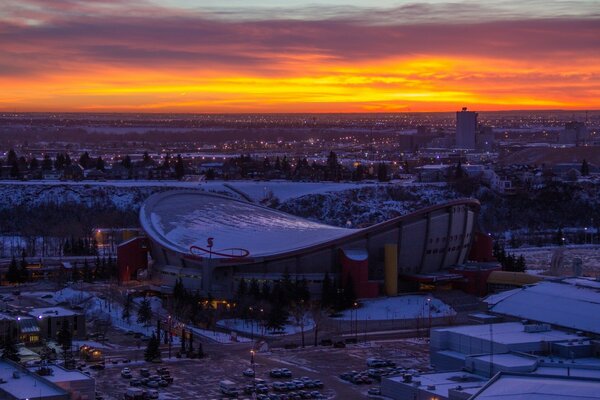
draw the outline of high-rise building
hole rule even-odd
[[[456,113],[456,147],[467,149],[476,149],[477,118],[478,114],[472,111],[467,111],[467,107],[463,107],[462,110]]]
[[[576,121],[572,121],[565,124],[564,130],[559,133],[559,144],[568,144],[583,145],[588,139],[588,132],[585,123]]]

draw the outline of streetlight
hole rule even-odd
[[[168,341],[168,349],[169,359],[171,358],[172,340],[172,319],[171,315],[168,315],[168,331],[169,336]]]
[[[251,365],[253,373],[253,387],[254,385],[253,397],[257,396],[256,395],[256,384],[255,367],[255,363],[254,359],[255,355],[255,350],[253,349],[250,350],[251,356]]]
[[[354,328],[355,334],[355,340],[357,341],[358,322],[358,317],[357,313],[358,303],[356,302],[354,302],[353,305],[355,316],[355,330]]]
[[[428,322],[429,334],[430,336],[431,324],[431,298],[429,297],[427,298],[428,312]]]

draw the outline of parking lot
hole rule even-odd
[[[255,354],[253,368],[257,378],[264,380],[271,399],[326,398],[348,399],[367,398],[367,390],[378,386],[378,381],[354,383],[340,378],[343,373],[368,371],[366,360],[371,357],[378,357],[393,361],[399,368],[419,370],[426,370],[429,364],[428,357],[428,344],[422,339],[402,339],[398,340],[376,341],[349,345],[345,348],[334,348],[330,346],[308,347],[304,349],[273,349],[267,352]],[[140,369],[147,368],[152,374],[156,374],[156,368],[167,367],[173,380],[173,384],[153,389],[159,391],[159,399],[219,399],[226,398],[221,392],[219,383],[224,379],[234,382],[240,393],[239,398],[252,398],[252,394],[243,392],[243,387],[253,385],[253,378],[243,375],[244,370],[252,367],[249,343],[230,345],[205,345],[207,356],[201,359],[166,359],[167,351],[163,345],[163,363],[148,363],[141,360],[145,344],[139,350],[136,346],[117,346],[105,350],[106,354],[113,358],[114,362],[107,362],[104,370],[90,372],[96,378],[97,390],[106,399],[122,399],[132,379],[141,379]],[[310,381],[319,380],[323,386],[299,388],[291,390],[274,390],[272,385],[276,382],[288,383],[295,379],[302,379]],[[270,371],[275,368],[287,368],[293,374],[291,378],[270,376]],[[132,375],[131,379],[123,378],[120,373],[124,367],[130,368]],[[302,392],[313,393],[310,397],[302,397]],[[124,342],[135,343],[130,337]],[[112,343],[120,343],[118,338]],[[116,332],[117,336],[125,334]]]

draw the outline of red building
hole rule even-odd
[[[344,286],[349,278],[351,279],[354,286],[357,298],[371,298],[379,296],[379,288],[377,282],[370,282],[368,279],[368,274],[369,270],[368,265],[368,254],[366,250],[350,250],[342,249],[340,253],[342,269],[342,285]]]
[[[136,237],[117,245],[117,263],[119,278],[119,282],[127,282],[133,279],[135,279],[139,270],[148,268],[148,245],[146,237]]]

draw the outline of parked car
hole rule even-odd
[[[247,377],[253,377],[255,376],[255,372],[252,368],[248,368],[243,371],[243,375]]]

